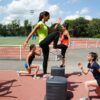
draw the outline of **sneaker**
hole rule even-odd
[[[33,79],[40,79],[40,77],[35,77],[34,75]]]
[[[90,100],[88,98],[84,97],[82,98],[79,99],[81,100]]]
[[[20,77],[20,71],[16,71],[18,75],[18,80]]]
[[[43,78],[49,78],[51,76],[49,74],[45,74],[44,73]]]

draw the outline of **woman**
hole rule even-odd
[[[59,32],[52,33],[48,34],[48,28],[46,24],[44,23],[47,22],[50,17],[50,16],[49,12],[45,11],[44,11],[40,13],[39,17],[39,21],[28,36],[24,43],[24,47],[26,47],[26,45],[27,45],[29,40],[34,33],[37,33],[39,40],[39,45],[42,49],[43,55],[43,72],[45,76],[47,73],[47,68],[49,53],[49,45],[53,40],[54,42],[54,49],[56,47],[59,37],[60,33],[59,35]],[[60,24],[61,20],[58,20],[57,25],[56,23],[55,30],[59,24]]]
[[[88,62],[89,62],[87,66],[89,68],[86,70],[84,69],[82,64],[80,63],[79,62],[78,66],[82,71],[85,75],[88,74],[89,71],[91,71],[95,79],[94,80],[90,80],[85,82],[85,86],[87,95],[86,98],[82,98],[79,100],[89,100],[89,87],[91,86],[96,87],[96,91],[98,95],[99,94],[100,96],[100,66],[97,62],[98,58],[98,55],[94,52],[90,52],[87,57]]]

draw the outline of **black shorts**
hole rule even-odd
[[[97,82],[100,87],[100,79],[98,79]]]

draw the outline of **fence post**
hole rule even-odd
[[[22,58],[22,49],[21,51],[22,47],[20,44],[20,61]]]

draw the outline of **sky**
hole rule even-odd
[[[45,11],[49,11],[50,13],[50,21],[49,19],[48,24],[54,23],[56,22],[58,18],[62,18],[62,22],[66,19],[75,19],[79,17],[84,17],[86,19],[90,20],[94,18],[100,18],[100,0],[0,0],[0,23],[4,24],[8,24],[9,23],[13,20],[20,20],[21,24],[23,24],[23,22],[26,18],[27,19],[34,24],[38,21],[39,13],[45,10]]]

